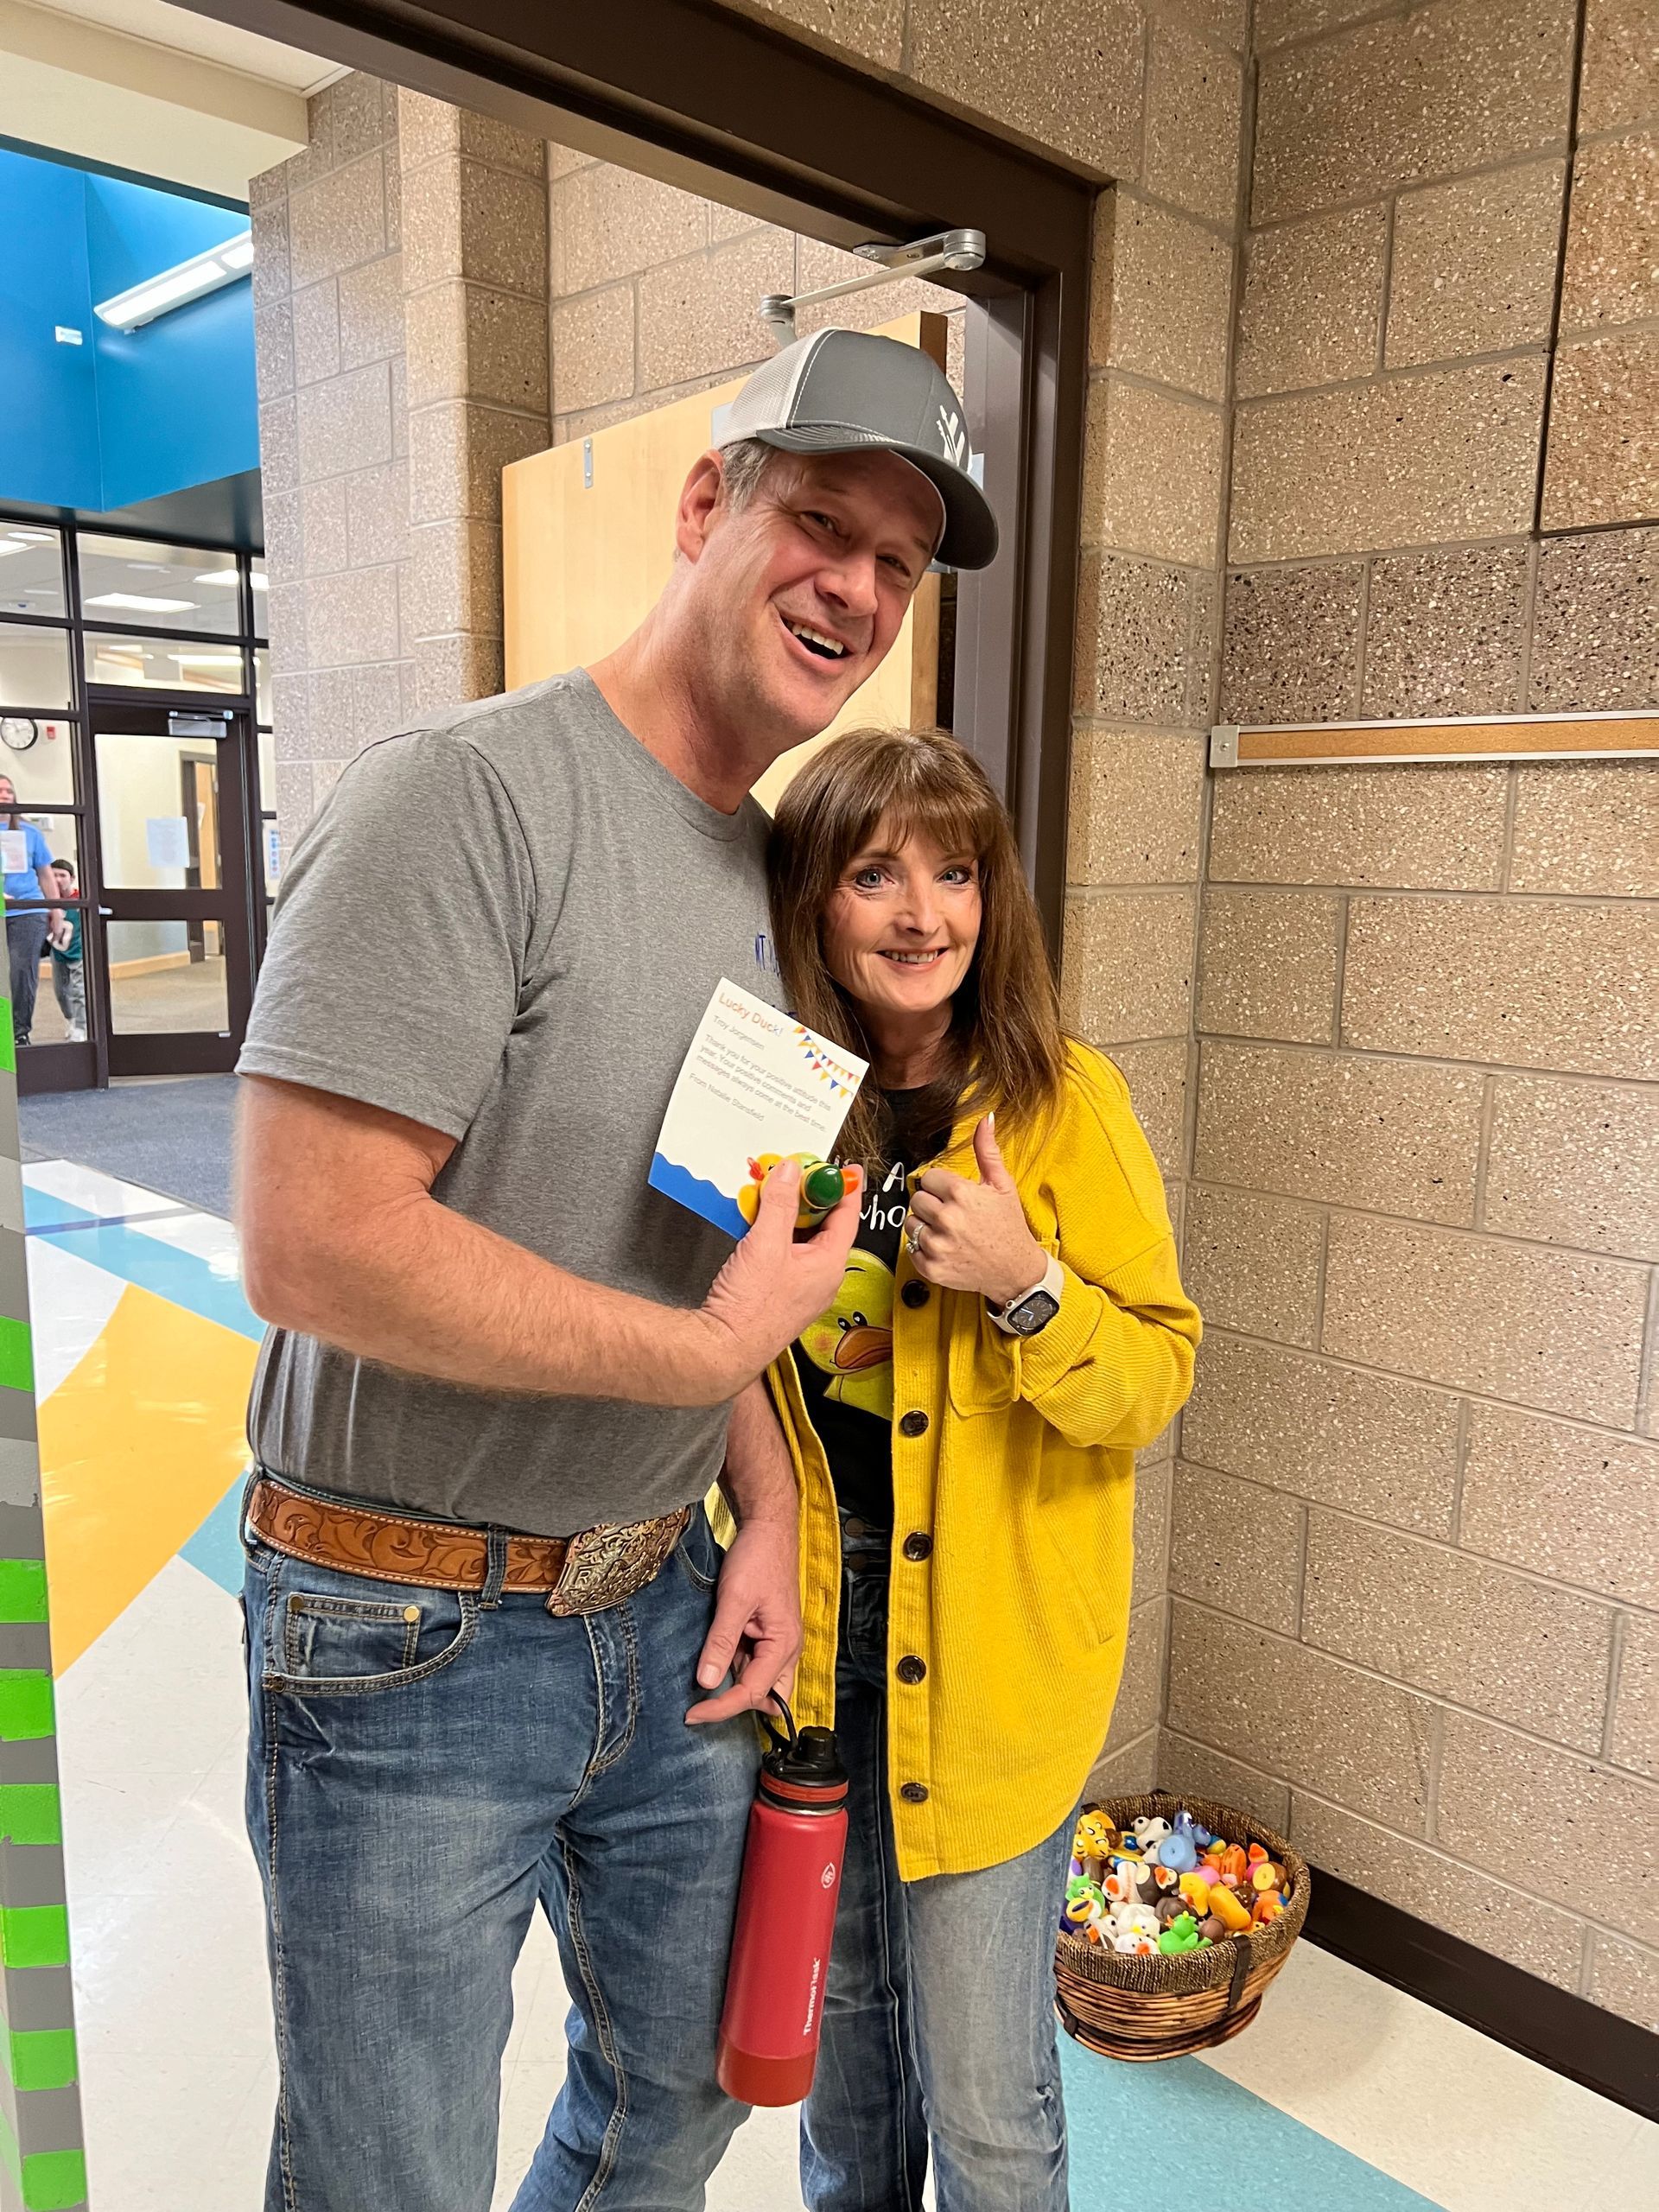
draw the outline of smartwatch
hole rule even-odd
[[[1001,1308],[987,1302],[991,1319],[1004,1332],[1018,1337],[1031,1337],[1041,1330],[1058,1313],[1065,1280],[1064,1270],[1058,1256],[1050,1256],[1043,1277],[1031,1289],[1011,1299]]]

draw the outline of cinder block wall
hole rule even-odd
[[[250,187],[279,831],[289,845],[358,749],[429,709],[486,695],[501,688],[500,467],[547,443],[545,148],[540,139],[359,73],[340,79],[309,101],[310,144]]]
[[[729,380],[771,357],[776,343],[757,313],[762,296],[806,291],[865,270],[856,257],[609,163],[549,147],[550,300],[549,322],[554,443],[564,442]],[[960,384],[962,296],[923,282],[908,281],[798,315],[800,335],[830,322],[861,328],[922,308],[949,315],[953,374]]]
[[[1174,1484],[1172,1650],[1160,1777],[1251,1803],[1320,1865],[1601,2005],[1659,2026],[1659,1458],[1653,1384],[1659,1183],[1654,980],[1659,942],[1659,770],[1630,763],[1227,772],[1213,779],[1196,1015],[1199,1066],[1185,1267],[1210,1329]],[[1439,0],[1337,29],[1329,0],[1262,0],[1251,213],[1241,303],[1221,718],[1249,722],[1659,704],[1659,209],[1651,0],[1591,0],[1576,116],[1573,0]],[[1606,1886],[1580,1878],[1580,1844],[1617,1835],[1623,1874]]]

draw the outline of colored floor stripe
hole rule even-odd
[[[1214,2071],[1196,2057],[1130,2065],[1099,2057],[1062,2036],[1061,2052],[1071,2146],[1071,2192],[1074,2212],[1153,2212],[1171,2205],[1200,2212],[1424,2212],[1433,2202]]]
[[[49,1201],[57,1228],[29,1230],[29,1234],[137,1287],[148,1290],[194,1314],[231,1330],[257,1344],[264,1338],[264,1325],[248,1306],[238,1281],[201,1258],[122,1223],[109,1224],[56,1198]]]
[[[89,1351],[39,1408],[41,1475],[52,1606],[54,1662],[59,1675],[66,1671],[198,1529],[238,1482],[246,1463],[245,1409],[255,1357],[252,1327],[238,1330],[200,1315],[205,1294],[189,1304],[130,1285]],[[207,1278],[206,1263],[149,1243],[170,1274]],[[124,1236],[130,1247],[149,1242],[128,1232],[98,1231],[97,1236]]]

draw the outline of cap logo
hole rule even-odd
[[[967,438],[959,416],[941,403],[938,409],[938,427],[946,457],[959,469],[965,468],[967,461]]]

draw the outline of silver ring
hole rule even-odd
[[[925,1225],[912,1223],[906,1224],[906,1236],[913,1255],[919,1256],[921,1253],[921,1238],[925,1231]]]

